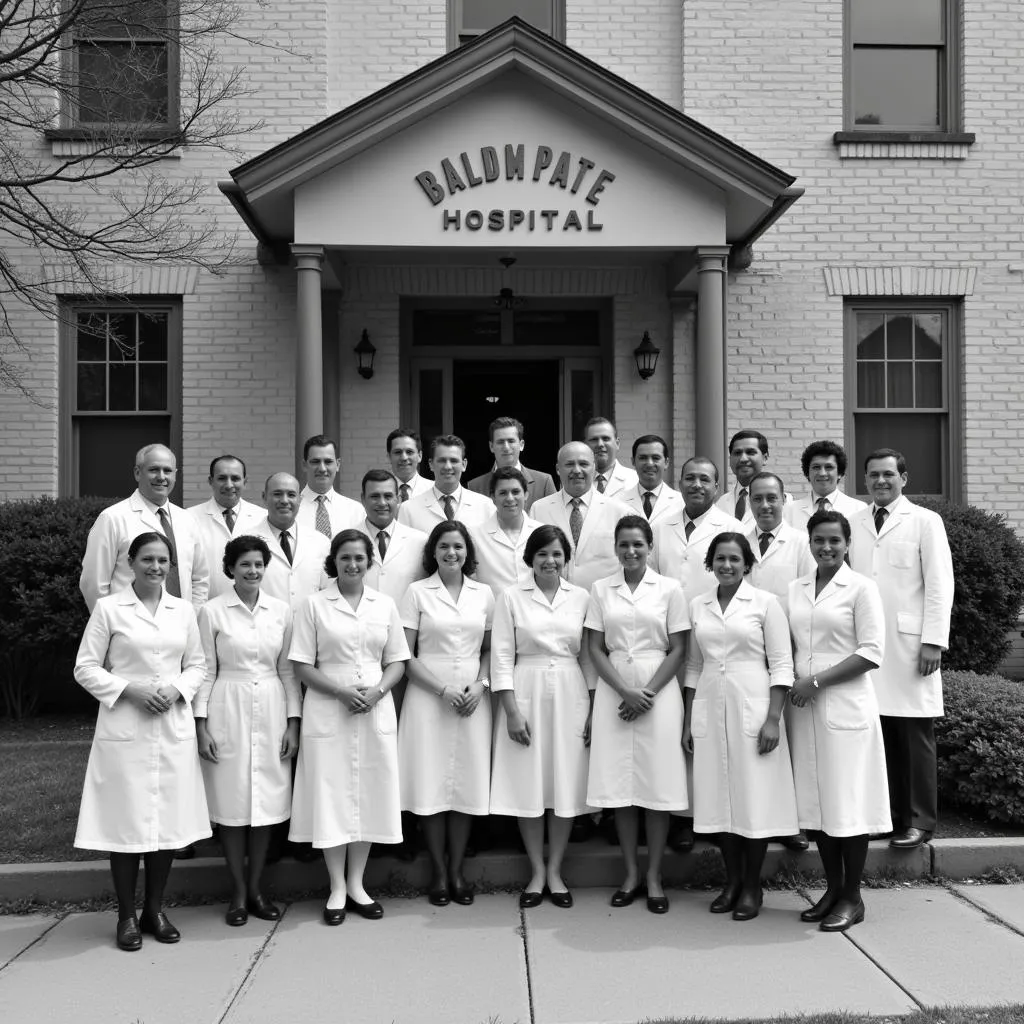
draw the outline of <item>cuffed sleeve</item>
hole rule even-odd
[[[113,708],[129,681],[114,674],[104,667],[108,660],[108,651],[112,634],[108,610],[104,604],[96,602],[89,619],[78,650],[74,672],[75,680],[106,707]]]
[[[497,600],[494,611],[491,633],[491,658],[490,667],[492,692],[514,689],[515,641],[515,624],[508,591]]]
[[[854,653],[864,658],[877,667],[882,664],[885,646],[885,617],[883,604],[877,585],[871,580],[863,578],[854,601],[854,628],[857,648]]]
[[[794,668],[791,641],[788,620],[779,601],[774,595],[766,594],[767,600],[763,620],[764,647],[769,670],[770,686],[792,687],[794,680]]]

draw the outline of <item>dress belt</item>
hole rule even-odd
[[[279,676],[275,673],[268,673],[256,674],[233,670],[218,672],[215,681],[236,682],[262,682],[269,681],[280,682]]]
[[[558,664],[578,664],[577,657],[569,655],[524,654],[523,654],[516,654],[516,664],[528,665],[547,664],[553,665]]]

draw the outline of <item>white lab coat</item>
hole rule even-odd
[[[717,585],[714,575],[705,568],[704,561],[711,543],[718,534],[724,532],[744,532],[740,522],[716,507],[712,506],[694,522],[695,528],[687,542],[685,532],[685,519],[682,513],[658,524],[654,529],[654,542],[649,564],[658,573],[680,582],[688,603],[696,597],[715,589]]]
[[[364,584],[390,597],[399,606],[411,583],[426,576],[423,566],[423,554],[427,539],[427,534],[397,522],[392,523],[389,543],[382,563],[376,541],[377,530],[364,519],[357,528],[371,539],[374,545],[374,558],[364,578]]]
[[[330,541],[318,532],[300,526],[296,520],[289,532],[292,539],[293,561],[290,565],[268,520],[265,516],[261,523],[252,529],[252,534],[264,540],[272,554],[262,582],[261,590],[269,595],[287,603],[294,614],[310,595],[334,585],[323,568],[330,549]]]
[[[399,512],[399,523],[419,530],[429,535],[435,526],[446,519],[443,506],[435,493],[435,489],[432,485],[428,490],[423,491],[400,505]],[[469,527],[483,523],[495,512],[495,507],[490,497],[478,494],[461,485],[452,496],[456,502],[454,509],[454,519]]]
[[[784,507],[783,518],[785,522],[807,535],[807,524],[811,516],[816,513],[818,496],[812,492],[811,495],[788,502]],[[867,506],[863,501],[837,490],[826,497],[834,511],[841,513],[848,521]]]
[[[201,761],[211,820],[229,826],[263,826],[286,820],[291,812],[291,761],[279,757],[288,718],[301,718],[302,694],[288,657],[291,639],[291,610],[287,604],[260,591],[255,608],[250,611],[233,589],[207,603],[199,614],[199,626],[206,664],[205,678],[192,704],[195,718],[206,718],[208,729],[217,746],[218,762]]]
[[[209,571],[208,599],[212,599],[233,588],[233,581],[223,571],[224,548],[232,538],[252,533],[253,529],[266,517],[266,510],[241,498],[235,508],[236,518],[233,532],[229,533],[223,514],[224,508],[213,497],[186,510],[195,522]]]
[[[352,714],[338,698],[308,687],[305,694],[289,836],[292,842],[308,842],[320,849],[358,841],[397,843],[402,841],[397,740],[397,716],[390,691],[368,713]],[[331,679],[349,685],[377,686],[384,666],[410,658],[397,608],[390,598],[366,587],[355,611],[334,585],[309,597],[295,615],[290,660],[315,666]]]
[[[569,495],[563,490],[535,502],[530,514],[539,522],[557,526],[563,530],[573,549],[566,573],[568,581],[589,591],[595,582],[616,572],[619,565],[614,546],[614,532],[617,522],[624,516],[634,514],[632,509],[617,499],[608,497],[591,488],[583,498],[587,505],[578,544],[574,544],[569,519],[571,508]]]
[[[325,505],[330,523],[330,537],[326,537],[328,544],[337,533],[350,528],[356,528],[365,517],[365,511],[361,503],[345,496],[332,489],[325,493]],[[301,501],[295,521],[306,529],[316,532],[316,514],[318,507],[317,498],[320,496],[307,485],[300,491]]]
[[[715,504],[717,508],[726,514],[735,518],[735,509],[741,487],[735,482],[732,489],[727,493],[719,497]],[[742,521],[744,531],[753,526],[755,522],[748,491],[744,514]],[[783,498],[786,506],[793,501],[793,496],[788,492],[784,492]]]
[[[495,512],[485,523],[473,526],[470,531],[474,543],[478,564],[475,578],[490,587],[496,599],[508,588],[532,578],[532,569],[523,561],[523,555],[528,538],[541,523],[525,514],[523,525],[518,538],[514,541],[502,530]]]
[[[703,833],[727,832],[754,839],[793,834],[798,830],[796,802],[785,720],[779,717],[780,741],[774,752],[758,754],[758,735],[768,715],[772,686],[792,687],[793,667],[787,619],[774,595],[755,588],[744,580],[723,614],[716,589],[693,600],[690,607],[693,629],[687,660],[684,687],[695,690],[691,713],[691,730],[694,748],[693,775],[694,830]]]
[[[618,716],[620,699],[605,680],[600,680],[595,695],[587,803],[596,807],[635,806],[664,811],[684,811],[689,805],[685,764],[681,743],[683,704],[681,691],[674,678],[657,693],[652,709],[629,723]],[[635,591],[631,592],[620,567],[617,573],[593,585],[585,626],[602,634],[610,661],[627,685],[642,689],[647,685],[668,652],[670,635],[691,629],[684,592],[678,583],[648,569]]]
[[[632,468],[624,466],[616,461],[606,479],[606,486],[604,491],[598,493],[603,493],[605,497],[617,497],[621,499],[621,493],[636,485],[638,481],[638,475]],[[595,470],[595,490],[597,490],[596,475]]]
[[[881,715],[897,717],[940,717],[943,713],[941,670],[923,678],[918,671],[919,650],[924,642],[948,649],[949,627],[954,591],[954,579],[951,555],[942,519],[935,513],[917,506],[902,496],[888,507],[889,515],[879,536],[875,531],[872,506],[865,507],[851,522],[850,566],[875,582],[879,589],[885,613],[885,657],[878,671],[872,673]]]
[[[569,818],[585,812],[589,751],[584,742],[584,731],[596,678],[582,634],[589,598],[587,591],[561,580],[551,603],[538,587],[531,571],[529,578],[507,589],[497,600],[491,646],[491,674],[493,691],[514,690],[516,703],[529,725],[532,734],[529,747],[516,743],[508,735],[506,710],[499,706],[496,722],[490,804],[491,813],[537,818],[550,808],[559,817]]]
[[[89,531],[80,580],[80,588],[90,612],[100,598],[127,588],[135,579],[128,561],[128,549],[136,536],[149,531],[163,534],[160,520],[137,489],[132,495],[102,511]],[[166,506],[174,533],[182,598],[198,609],[208,598],[209,569],[203,546],[193,518],[183,509],[169,502]]]
[[[755,561],[747,580],[756,588],[773,594],[779,601],[783,611],[788,613],[789,586],[792,581],[815,570],[816,564],[810,550],[807,534],[782,522],[773,532],[774,539],[763,556],[759,553],[758,530],[756,526],[744,532],[754,554]]]
[[[462,717],[432,691],[410,680],[402,707],[398,743],[402,809],[421,815],[452,811],[483,816],[488,813],[492,720],[490,697],[485,691],[472,716]],[[475,681],[479,674],[482,641],[492,625],[494,598],[488,586],[466,577],[457,602],[451,596],[437,573],[412,584],[401,601],[400,614],[404,628],[417,630],[417,658],[440,681],[459,690]]]
[[[800,828],[820,830],[837,837],[889,832],[891,825],[885,754],[872,671],[841,684],[826,687],[802,708],[790,705],[787,715]],[[816,598],[814,572],[790,584],[790,629],[795,649],[795,670],[798,676],[820,673],[856,653],[877,665],[883,661],[886,638],[882,601],[873,582],[844,565]]]
[[[411,498],[433,488],[433,481],[417,473],[407,482],[410,489],[409,496]],[[401,488],[402,482],[399,480],[399,495],[401,492]]]
[[[155,614],[151,615],[130,587],[99,599],[93,609],[79,648],[74,673],[76,681],[101,702],[86,772],[74,845],[79,848],[126,853],[177,849],[211,835],[190,702],[204,679],[205,663],[192,604],[163,592]],[[182,695],[167,712],[154,715],[133,705],[121,695],[129,682],[149,682],[174,685]]]
[[[652,513],[649,521],[652,528],[656,525],[682,515],[684,508],[682,494],[663,482],[660,492],[656,492],[656,497],[652,509]],[[643,509],[643,495],[646,489],[638,484],[619,493],[616,498],[630,507],[631,511],[643,518],[646,518]]]

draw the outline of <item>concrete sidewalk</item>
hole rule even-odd
[[[252,920],[243,928],[227,928],[222,905],[176,909],[169,913],[185,937],[176,946],[161,946],[148,937],[140,953],[120,953],[113,943],[113,913],[0,917],[0,1016],[6,1024],[141,1022],[145,1024],[263,1024],[282,1021],[338,1021],[347,1024],[596,1024],[704,1016],[736,1019],[837,1010],[882,1015],[904,1014],[926,1005],[1024,1003],[1024,885],[866,890],[867,920],[844,935],[827,935],[797,920],[807,901],[795,892],[770,892],[760,918],[744,924],[706,912],[712,894],[670,889],[671,910],[664,916],[649,915],[642,902],[616,911],[608,905],[610,891],[589,888],[576,892],[576,907],[566,912],[546,904],[522,913],[513,895],[479,896],[472,907],[433,908],[424,898],[387,900],[384,920],[370,923],[352,915],[337,929],[322,925],[320,901],[293,902],[277,924]]]

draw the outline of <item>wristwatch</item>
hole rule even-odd
[[[817,676],[815,675],[812,679],[812,684],[815,689],[820,689],[819,684]]]
[[[488,677],[484,677],[477,680],[478,683],[482,685],[483,689],[486,691],[490,691],[490,682]]]

